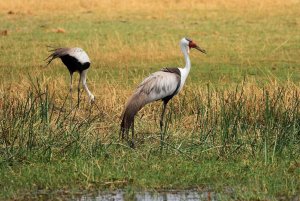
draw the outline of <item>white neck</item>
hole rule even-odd
[[[191,69],[191,64],[188,51],[188,47],[183,44],[181,44],[181,50],[183,54],[185,59],[185,64],[186,62],[184,69],[186,69],[189,73],[190,67]]]
[[[181,72],[181,81],[179,91],[181,90],[184,85],[185,82],[188,75],[190,71],[191,66],[191,62],[189,56],[188,50],[186,45],[182,44],[181,43],[180,47],[183,53],[185,60],[185,67],[183,68],[179,68],[179,69]]]

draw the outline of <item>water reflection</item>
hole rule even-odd
[[[129,200],[142,201],[217,201],[216,196],[214,193],[210,192],[199,192],[194,190],[176,191],[153,192],[138,192],[133,194],[127,195],[124,191],[118,190],[120,191],[116,191],[108,193],[99,193],[98,195],[94,196],[83,196],[77,201],[125,201]]]

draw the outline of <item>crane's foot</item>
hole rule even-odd
[[[129,140],[131,141],[128,141],[128,144],[130,148],[135,149],[135,144],[133,140]]]

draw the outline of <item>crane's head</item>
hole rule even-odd
[[[186,37],[181,40],[181,44],[187,48],[188,52],[190,52],[188,51],[192,48],[194,48],[205,54],[206,54],[206,50],[205,50],[200,47],[194,42],[190,39]]]

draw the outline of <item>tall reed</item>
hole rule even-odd
[[[259,87],[250,83],[238,85],[233,89],[216,89],[209,85],[205,87],[187,87],[185,94],[181,94],[169,104],[163,134],[159,139],[160,133],[158,123],[152,124],[146,123],[155,119],[159,112],[156,103],[146,107],[138,113],[142,118],[137,117],[136,132],[138,145],[144,144],[143,149],[160,150],[169,150],[161,153],[177,153],[188,154],[190,158],[196,159],[205,156],[213,156],[220,158],[236,156],[245,157],[260,157],[266,163],[273,162],[279,156],[296,158],[299,151],[300,133],[299,88],[291,85],[283,86],[271,86]],[[1,161],[10,163],[34,160],[49,161],[56,158],[91,157],[113,155],[118,153],[120,148],[127,147],[126,142],[119,141],[118,137],[119,121],[115,117],[119,111],[119,107],[112,108],[99,106],[99,102],[94,105],[88,105],[83,101],[80,107],[70,108],[68,102],[70,97],[66,96],[61,100],[57,100],[57,95],[46,86],[42,87],[38,81],[32,82],[26,93],[25,98],[17,97],[8,92],[4,92],[0,106],[0,143]],[[98,97],[98,100],[105,99],[105,97]],[[118,103],[112,103],[112,107]],[[147,134],[141,134],[146,130]]]

